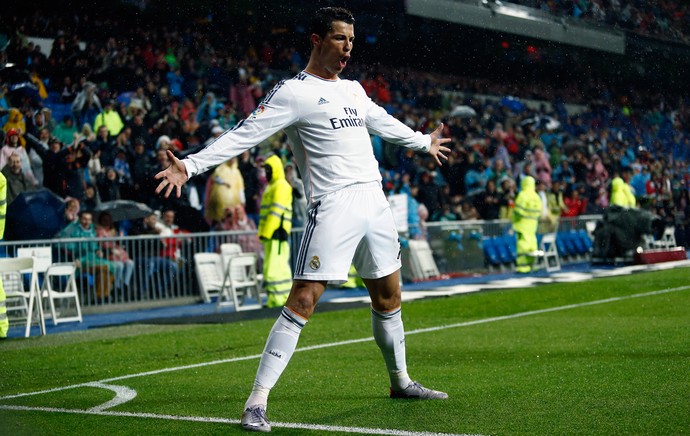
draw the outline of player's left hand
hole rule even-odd
[[[442,138],[440,137],[443,127],[443,123],[441,123],[434,132],[430,134],[431,139],[431,143],[429,151],[429,154],[433,156],[439,166],[442,166],[442,160],[447,162],[448,157],[445,153],[450,153],[450,148],[442,145],[451,141],[451,138]]]

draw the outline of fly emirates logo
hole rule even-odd
[[[335,117],[329,119],[331,125],[334,130],[351,127],[364,127],[365,123],[363,118],[357,116],[358,114],[356,109],[352,108],[344,107],[343,109],[345,114],[345,118],[339,118]]]

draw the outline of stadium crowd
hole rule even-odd
[[[258,32],[235,28],[227,38],[233,44],[218,44],[204,26],[171,27],[130,25],[115,16],[99,20],[92,16],[50,17],[37,13],[28,17],[14,17],[14,36],[0,56],[0,65],[5,67],[0,98],[0,123],[3,133],[0,166],[7,166],[10,195],[44,186],[64,198],[78,199],[83,210],[95,208],[99,202],[126,198],[147,204],[157,211],[172,210],[182,215],[196,209],[211,228],[226,229],[234,214],[257,220],[262,189],[267,185],[262,164],[267,155],[276,151],[287,165],[292,157],[284,134],[278,134],[250,152],[187,185],[181,198],[164,199],[154,194],[153,175],[168,165],[165,149],[183,156],[198,149],[251,113],[267,92],[280,80],[294,76],[306,63],[299,49],[275,38],[257,39]],[[551,199],[550,214],[568,216],[601,212],[609,205],[612,179],[620,177],[632,186],[639,206],[648,208],[679,228],[689,229],[690,96],[647,92],[643,90],[621,92],[601,79],[555,84],[504,84],[486,79],[424,72],[404,67],[379,65],[367,70],[353,64],[347,75],[360,81],[370,96],[413,129],[430,132],[442,121],[453,148],[448,164],[438,168],[426,157],[371,137],[387,192],[408,194],[412,228],[421,221],[509,218],[521,178],[532,174],[542,195]],[[47,34],[55,38],[48,57],[26,36]],[[686,14],[666,20],[683,38],[687,27]],[[636,8],[639,2],[605,2],[612,10]],[[669,12],[665,2],[654,2],[663,13],[656,16],[656,26]],[[572,7],[572,2],[536,2],[551,8]],[[585,11],[592,14],[599,1],[591,1]],[[215,190],[225,187],[228,195],[212,195]],[[299,176],[291,181],[299,191]],[[232,192],[240,183],[243,192]],[[305,217],[295,214],[297,224]]]
[[[510,3],[515,3],[542,10],[556,16],[573,18],[637,33],[647,36],[651,36],[690,43],[690,10],[687,2],[681,2],[665,0],[643,1],[639,0],[506,0]]]

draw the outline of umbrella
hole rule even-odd
[[[64,200],[48,189],[21,193],[7,206],[7,215],[5,239],[14,241],[25,240],[48,239],[53,237],[65,226],[64,215],[65,206]]]
[[[459,105],[452,110],[449,115],[450,117],[469,118],[474,117],[477,115],[475,110],[471,107],[466,105]]]
[[[558,129],[560,126],[560,122],[554,118],[549,116],[534,116],[536,117],[526,119],[520,122],[520,126],[527,127],[531,128],[532,130],[537,129],[541,129],[545,128],[551,131]]]
[[[103,212],[108,212],[111,216],[114,222],[129,220],[137,220],[151,215],[153,211],[148,205],[130,200],[112,200],[114,201],[102,202],[94,209],[94,214],[97,215]]]
[[[501,99],[500,104],[505,107],[509,108],[513,112],[518,113],[524,111],[526,108],[525,104],[515,97],[511,96],[506,96]]]

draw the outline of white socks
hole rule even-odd
[[[297,345],[300,333],[307,321],[284,306],[281,314],[274,324],[268,338],[262,355],[252,391],[245,405],[245,409],[258,404],[266,407],[268,394],[275,384],[290,360]]]
[[[372,329],[374,338],[383,355],[389,373],[391,384],[391,388],[398,391],[402,391],[407,387],[411,380],[407,373],[404,330],[400,308],[392,312],[378,312],[372,308]]]

